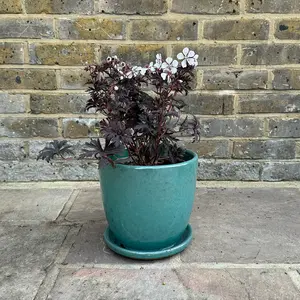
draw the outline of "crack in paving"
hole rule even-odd
[[[224,270],[230,277],[231,278],[235,281],[239,282],[244,289],[247,295],[248,299],[248,300],[252,300],[251,299],[250,291],[247,289],[246,284],[246,283],[239,279],[234,277],[229,271],[230,270],[225,269]]]

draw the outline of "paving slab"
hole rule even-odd
[[[276,189],[267,188],[253,189],[249,188],[237,189],[233,188],[209,189],[197,189],[197,195],[191,220],[194,238],[191,245],[181,255],[183,262],[190,262],[263,263],[300,263],[300,220],[299,216],[300,208],[300,193],[298,189]]]
[[[46,225],[32,226],[16,226],[0,225],[0,232],[0,300],[33,300],[41,283],[46,275],[46,269],[53,262],[64,239],[69,229],[67,226],[50,226]]]
[[[59,215],[72,193],[72,189],[15,189],[17,190],[8,189],[0,191],[0,222],[18,222],[22,223],[31,221],[38,222],[54,221]]]
[[[86,189],[81,190],[75,200],[68,214],[65,219],[71,222],[85,222],[94,220],[101,221],[105,221],[105,216],[101,194],[100,187],[96,188]]]
[[[170,270],[155,270],[137,269],[133,270],[127,269],[82,269],[76,270],[64,269],[60,274],[53,289],[50,293],[50,299],[61,300],[124,300],[132,299],[133,300],[188,300],[188,295],[183,285],[174,271]]]
[[[114,264],[130,265],[137,264],[142,266],[146,264],[155,264],[166,265],[172,260],[176,260],[176,256],[172,258],[168,258],[160,260],[150,261],[133,260],[116,254],[107,247],[105,243],[103,238],[104,232],[107,226],[106,222],[98,223],[100,222],[92,222],[83,225],[72,246],[63,264],[109,264],[116,265]]]
[[[300,299],[300,292],[296,289],[287,273],[282,270],[250,269],[236,269],[214,270],[208,270],[196,268],[183,268],[175,270],[181,282],[185,287],[189,296],[189,300],[211,299],[212,300],[286,300],[296,300]]]

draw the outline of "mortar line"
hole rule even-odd
[[[56,266],[52,266],[47,273],[40,286],[39,287],[37,292],[33,300],[45,300],[47,299],[49,294],[54,286],[57,279],[60,271],[58,267]]]
[[[300,64],[293,64],[271,65],[239,65],[235,64],[223,65],[198,65],[198,69],[200,68],[204,70],[216,70],[225,71],[229,69],[231,71],[239,70],[248,71],[259,71],[279,69],[286,69],[286,68],[298,70],[300,69]],[[12,64],[7,64],[2,66],[1,64],[0,69],[16,69],[20,70],[20,69],[24,70],[28,69],[34,70],[32,69],[53,70],[73,70],[84,71],[85,65],[49,65],[45,64],[41,65],[27,64],[18,65]],[[174,46],[174,44],[164,46]],[[97,52],[97,47],[96,50]]]
[[[11,14],[2,14],[0,17],[10,19],[29,19],[27,18],[37,19],[65,18],[73,19],[80,18],[87,19],[91,18],[108,19],[130,19],[128,18],[137,19],[155,19],[178,20],[178,17],[182,17],[184,15],[184,19],[192,19],[211,20],[212,18],[215,20],[237,20],[242,18],[245,19],[265,19],[266,17],[276,19],[280,19],[284,18],[288,19],[295,18],[299,18],[299,14],[295,13],[287,14],[283,15],[282,13],[252,13],[246,12],[235,15],[221,14],[194,14],[190,13],[188,14],[178,13],[171,11],[170,13],[166,13],[161,15],[140,15],[112,14],[103,14],[99,13],[95,15],[69,14],[66,15],[62,14],[56,14],[46,15],[41,13],[33,14],[28,13],[24,12],[25,13],[19,15]]]
[[[240,10],[240,14],[244,16],[246,13],[246,7],[245,0],[241,0],[239,3]]]
[[[26,16],[27,14],[26,9],[25,0],[21,0],[20,3],[21,1],[22,12],[23,16]],[[1,16],[3,16],[2,13]]]
[[[24,56],[24,64],[28,64],[30,63],[29,50],[29,44],[26,40],[24,43],[25,46],[24,47],[23,58]],[[23,64],[22,65],[23,67]]]
[[[298,142],[300,142],[300,138],[295,138],[291,137],[287,138],[278,137],[280,138],[272,137],[226,137],[222,136],[218,137],[201,137],[201,141],[226,141],[229,139],[233,141],[242,141],[246,139],[247,140],[259,141],[278,140],[292,140]],[[15,143],[22,142],[29,142],[42,141],[46,142],[48,141],[52,141],[52,138],[42,137],[25,138],[23,137],[18,138],[14,137],[9,138],[9,142],[6,136],[5,138],[0,138],[0,143],[1,141]],[[62,139],[70,141],[80,141],[85,142],[90,140],[90,138],[89,137],[77,138],[61,138],[63,137],[57,139]],[[181,140],[185,142],[189,142],[190,141],[189,137],[187,141],[187,139],[181,136]]]
[[[203,85],[203,71],[200,69],[198,69],[196,75],[197,73],[196,81],[197,79],[196,89],[201,91],[201,92],[202,94],[202,90],[201,90]],[[189,93],[192,94],[194,93]]]
[[[242,56],[243,51],[242,50],[242,45],[240,44],[238,44],[236,49],[237,53],[236,65],[237,64],[239,66],[241,66]]]
[[[59,222],[57,223],[64,221],[66,216],[67,216],[71,209],[76,199],[80,192],[80,190],[76,189],[72,191],[72,193],[62,209],[56,219],[55,222]]]
[[[163,263],[162,264],[158,263],[157,264],[149,263],[141,263],[137,262],[129,265],[127,264],[71,264],[58,266],[62,269],[112,269],[135,270],[140,270],[141,266],[145,269],[166,269],[183,268],[190,269],[194,268],[201,269],[211,269],[215,270],[232,269],[246,269],[257,270],[255,269],[279,270],[288,271],[298,269],[300,268],[300,264],[259,264],[251,263],[247,264],[225,263],[192,263],[178,262],[174,261],[167,264]]]
[[[235,115],[239,114],[239,98],[237,94],[232,95],[234,96],[233,101],[233,115]]]
[[[50,190],[60,188],[64,189],[67,188],[78,188],[76,189],[85,188],[97,188],[100,193],[100,188],[99,181],[61,181],[51,182],[51,186],[46,180],[42,182],[13,182],[15,183],[0,182],[0,190],[3,189],[44,189],[46,188]],[[230,188],[237,188],[235,187],[244,188],[276,188],[300,188],[300,181],[276,182],[253,182],[231,181],[197,181],[197,188],[224,188],[222,187]]]
[[[198,41],[202,41],[203,40],[204,32],[204,21],[198,20]]]
[[[82,227],[82,225],[78,226],[74,226],[69,229],[62,243],[54,260],[50,266],[49,265],[46,271],[46,275],[42,283],[39,287],[38,291],[34,299],[35,300],[42,300],[46,299],[49,294],[54,286],[60,271],[60,270],[57,266],[57,265],[62,264],[65,259],[67,256],[71,248],[75,241],[76,236],[78,235]]]
[[[62,88],[61,79],[61,71],[63,70],[59,69],[57,69],[55,70],[56,80],[57,88],[60,89]]]
[[[275,24],[275,20],[271,18],[272,19],[268,19],[269,21],[269,36],[268,38],[270,43],[274,43],[275,40],[276,42],[275,37],[275,31],[276,33]]]
[[[264,119],[264,125],[263,123],[264,127],[263,129],[264,135],[265,137],[269,137],[269,130],[270,132],[269,127],[269,118],[265,118],[267,119]]]
[[[58,45],[56,44],[65,45],[84,44],[107,45],[114,45],[112,46],[137,44],[139,45],[143,44],[147,45],[156,44],[162,45],[169,44],[181,44],[186,45],[187,43],[193,45],[234,45],[238,44],[257,45],[268,45],[270,44],[269,40],[219,40],[207,39],[197,40],[199,39],[191,40],[179,40],[181,41],[173,40],[136,40],[116,39],[106,40],[84,39],[43,39],[43,40],[28,38],[19,38],[15,37],[13,38],[1,38],[0,42],[22,42],[27,41],[32,44],[39,44]],[[283,40],[276,39],[274,42],[275,45],[280,44],[286,45],[293,44],[299,45],[299,41],[294,39],[294,40],[289,39]]]
[[[212,115],[198,114],[194,113],[195,116],[203,119],[220,119],[224,120],[241,119],[257,119],[262,120],[266,118],[279,118],[282,120],[290,120],[299,118],[299,113],[262,113],[257,115],[256,113],[223,115],[217,114]],[[75,114],[70,113],[52,114],[39,114],[23,113],[24,114],[15,113],[17,114],[10,113],[6,114],[0,114],[0,118],[7,118],[12,117],[16,119],[28,118],[39,119],[53,119],[60,118],[67,119],[79,119],[83,120],[85,119],[89,120],[94,119],[101,120],[106,117],[100,114],[80,113]]]
[[[255,90],[254,89],[250,90],[202,90],[198,89],[200,90],[195,90],[190,92],[189,94],[199,94],[199,93],[207,95],[236,95],[234,94],[241,95],[249,95],[249,93],[253,95],[268,95],[272,94],[279,95],[299,95],[299,90]],[[27,95],[28,94],[44,94],[51,95],[72,94],[86,94],[86,89],[68,89],[46,90],[22,89],[1,89],[0,93],[23,94]],[[286,114],[290,115],[290,113],[274,113],[277,114]],[[269,114],[275,114],[273,113],[266,113]],[[201,73],[201,69],[199,69]]]

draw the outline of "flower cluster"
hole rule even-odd
[[[196,67],[198,64],[198,55],[192,50],[186,47],[182,52],[177,55],[178,60],[168,57],[164,61],[161,54],[157,54],[155,62],[150,62],[150,64],[144,67],[137,66],[129,67],[126,63],[118,61],[117,56],[109,57],[107,58],[107,62],[113,62],[113,66],[118,70],[121,75],[121,80],[126,79],[131,79],[138,76],[144,76],[148,73],[154,73],[159,74],[164,81],[171,83],[172,79],[177,72],[179,67],[186,68],[189,66]]]

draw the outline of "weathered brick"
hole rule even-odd
[[[272,65],[293,64],[298,64],[300,61],[300,45],[292,44],[262,44],[260,45],[242,45],[242,55],[241,64],[250,65]]]
[[[296,149],[295,141],[289,140],[254,140],[250,141],[234,141],[233,156],[234,158],[243,159],[291,159],[295,158],[295,147]]]
[[[148,0],[138,1],[132,2],[132,0],[100,0],[99,5],[99,12],[105,13],[124,14],[128,14],[151,15],[158,15],[163,14],[167,12],[167,0]]]
[[[250,13],[281,13],[279,14],[288,13],[296,13],[300,12],[299,1],[297,0],[280,0],[282,1],[274,0],[270,0],[266,1],[260,0],[246,0],[246,11]]]
[[[15,162],[16,161],[9,162],[5,162],[0,165],[0,181],[12,182],[21,181],[58,181],[65,180],[80,181],[84,181],[99,180],[99,174],[96,162],[92,161],[80,161],[76,160],[72,161],[53,161],[52,163],[48,163],[44,161],[28,160],[27,161]]]
[[[100,136],[100,133],[99,120],[93,119],[73,118],[63,119],[63,136],[67,138],[78,138],[91,137],[95,137]]]
[[[96,53],[94,44],[74,44],[76,43],[68,44],[47,44],[39,43],[37,44],[30,44],[29,48],[30,58],[30,64],[62,65],[64,66],[69,65],[85,65],[90,64],[96,62]]]
[[[172,47],[173,57],[175,58],[178,53],[182,52],[183,48],[187,46],[188,47],[193,50],[199,55],[198,62],[200,66],[208,66],[213,65],[211,66],[229,65],[236,64],[237,60],[237,45],[207,45],[203,44],[199,45],[191,45],[187,44],[179,45],[177,44]]]
[[[27,13],[32,14],[38,13],[55,14],[89,14],[93,13],[94,9],[94,0],[62,0],[25,0],[25,8]]]
[[[265,181],[296,181],[300,180],[300,162],[298,161],[294,161],[289,162],[269,162],[264,164],[262,174],[262,180]]]
[[[0,136],[5,137],[22,137],[26,138],[37,137],[58,137],[58,127],[57,120],[53,119],[39,118],[41,119],[33,118],[2,118],[0,121]]]
[[[25,148],[25,143],[21,141],[0,141],[0,159],[1,161],[10,160],[22,160],[27,157],[27,154]]]
[[[35,89],[48,90],[52,90],[56,89],[56,75],[55,70],[29,69],[0,69],[0,89]]]
[[[279,39],[300,39],[300,19],[285,19],[276,22],[276,28],[275,37]]]
[[[106,58],[108,56],[117,55],[120,59],[130,63],[139,65],[143,64],[147,64],[152,61],[155,61],[155,57],[157,53],[161,53],[165,57],[166,53],[166,49],[163,45],[153,44],[146,44],[144,45],[137,45],[103,46],[102,49],[102,58]]]
[[[53,38],[54,36],[53,22],[51,19],[31,18],[0,18],[0,38],[23,38],[40,39]]]
[[[75,19],[61,19],[58,21],[59,37],[62,39],[79,39],[102,40],[121,40],[125,39],[125,23],[120,20],[114,20],[98,18],[77,18]]]
[[[247,95],[239,95],[238,100],[238,112],[241,113],[255,113],[253,114],[260,113],[295,113],[300,112],[300,95],[286,94],[251,94]]]
[[[86,101],[90,98],[88,94],[51,94],[47,95],[43,94],[32,94],[30,97],[30,107],[31,113],[35,114],[39,114],[41,113],[45,114],[68,113],[85,113],[85,109]]]
[[[295,118],[297,119],[270,119],[269,122],[269,136],[272,137],[294,137],[299,138],[300,136],[300,118]]]
[[[300,89],[300,79],[299,81],[300,75],[300,69],[278,69],[274,71],[273,72],[274,76],[272,84],[273,84],[273,88],[277,90],[285,90]]]
[[[197,153],[199,157],[206,158],[230,158],[229,144],[229,140],[201,140],[200,142],[192,143],[185,143],[186,148],[191,150]]]
[[[22,43],[21,43],[2,42],[1,44],[0,42],[0,64],[20,64],[24,63],[24,49],[25,45],[26,44]]]
[[[146,40],[153,41],[176,40],[197,40],[197,33],[198,21],[192,20],[186,20],[180,21],[176,20],[172,21],[157,19],[148,19],[144,20],[133,20],[131,24],[132,29],[131,36],[131,40]]]
[[[16,95],[5,93],[0,93],[0,113],[22,113],[26,112],[26,103],[28,103],[29,97],[28,95],[24,95],[20,94]]]
[[[257,137],[263,135],[263,120],[257,119],[249,119],[245,118],[237,119],[223,119],[217,118],[215,119],[204,119],[200,120],[201,128],[201,135],[205,137],[214,137],[218,136],[233,137]]]
[[[206,21],[204,25],[204,38],[211,40],[264,40],[268,39],[269,29],[269,22],[265,20],[251,20],[242,19],[238,20],[226,20]]]
[[[65,69],[61,70],[61,88],[64,89],[86,89],[88,85],[87,83],[89,82],[90,78],[89,73],[82,68],[80,69]]]
[[[190,0],[187,2],[179,0],[173,0],[172,11],[179,13],[202,14],[239,14],[239,4],[240,0],[231,0],[227,1],[221,0],[213,0],[215,1],[207,0]]]
[[[4,0],[0,0],[0,14],[21,13],[22,13],[22,7],[21,0],[8,0],[10,1]]]
[[[230,90],[239,89],[237,90],[260,89],[267,89],[268,72],[264,70],[205,70],[203,77],[203,89],[214,90],[224,90],[222,89]]]
[[[185,111],[190,113],[197,114],[208,115],[231,114],[233,113],[233,109],[234,95],[222,95],[204,94],[194,93],[189,95],[183,99],[186,103]]]
[[[198,180],[218,180],[241,181],[259,181],[259,175],[261,167],[260,163],[256,162],[233,161],[227,160],[224,161],[200,159],[199,161],[198,174]]]

